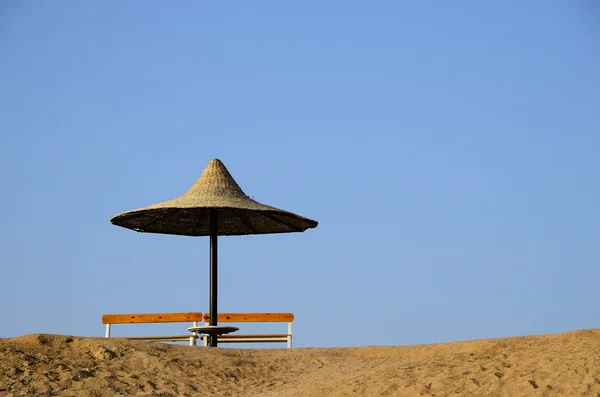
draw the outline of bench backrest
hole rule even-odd
[[[219,323],[224,322],[286,322],[291,323],[294,319],[294,315],[291,313],[219,313],[217,320]],[[204,321],[208,323],[210,320],[210,314],[205,312],[204,317]]]
[[[202,312],[187,312],[183,313],[167,313],[145,314],[106,314],[102,316],[102,324],[114,324],[137,323],[155,323],[178,322],[193,322],[202,321],[203,317]]]

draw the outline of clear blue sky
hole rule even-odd
[[[259,201],[318,220],[319,228],[296,234],[220,238],[220,311],[292,311],[295,315],[295,346],[397,345],[556,332],[600,327],[600,8],[595,1],[538,0],[493,2],[423,1],[88,2],[6,1],[0,4],[0,163],[2,220],[0,230],[0,338],[38,332],[98,336],[104,332],[100,319],[103,313],[208,311],[208,239],[138,233],[109,224],[110,216],[181,195],[193,184],[211,158],[220,158],[246,193]],[[123,334],[145,333],[126,325],[114,331]]]

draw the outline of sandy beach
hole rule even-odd
[[[46,395],[51,396],[461,396],[600,396],[600,330],[582,330],[569,333],[409,346],[342,348],[246,349],[229,348],[219,349],[123,340],[40,334],[0,339],[0,396]]]

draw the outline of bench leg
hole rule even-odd
[[[190,338],[190,346],[196,346],[197,333],[193,332],[191,337]],[[195,321],[192,323],[193,327],[196,327],[197,325],[197,321]]]
[[[108,338],[110,337],[110,332],[111,324],[106,324],[106,328],[105,337]]]

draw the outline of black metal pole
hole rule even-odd
[[[217,266],[218,246],[217,242],[218,238],[218,209],[211,209],[210,212],[210,297],[209,312],[210,318],[209,325],[214,326],[218,325],[217,296],[218,279],[217,270]],[[217,335],[213,333],[210,337],[210,347],[217,347]]]

